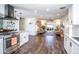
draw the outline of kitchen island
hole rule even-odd
[[[72,37],[66,34],[64,34],[64,47],[68,54],[79,54],[79,37]]]

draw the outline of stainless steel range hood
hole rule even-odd
[[[16,20],[18,19],[14,18],[14,7],[8,4],[5,4],[4,9],[4,15],[0,14],[0,19],[4,19],[2,20],[8,19],[12,20]]]

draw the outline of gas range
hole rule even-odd
[[[20,43],[19,40],[19,34],[17,33],[6,33],[3,38],[5,39],[3,39],[4,41],[4,45],[3,43],[4,47],[4,52],[5,54],[8,53],[10,54],[18,49],[20,44],[18,43]]]

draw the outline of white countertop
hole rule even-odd
[[[66,34],[63,35],[66,35],[68,37],[78,45],[79,45],[79,41],[78,41],[72,37]]]

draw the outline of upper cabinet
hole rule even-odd
[[[23,15],[25,11],[21,9],[14,8],[14,16],[16,19],[20,19],[20,17],[23,18],[25,17]]]
[[[71,23],[75,25],[79,25],[79,5],[77,4],[72,5],[69,9],[69,15],[70,25]]]
[[[0,17],[4,17],[5,13],[5,5],[4,4],[0,4]]]
[[[75,5],[71,6],[73,7],[73,22],[72,20],[73,24],[79,24],[79,5]]]
[[[20,19],[20,10],[15,8],[14,9],[14,16],[16,19]]]

